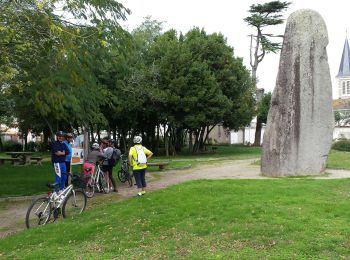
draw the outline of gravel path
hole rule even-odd
[[[246,160],[224,161],[224,163],[183,170],[172,170],[161,172],[159,177],[155,177],[151,175],[147,176],[148,188],[150,191],[164,188],[169,186],[175,184],[191,180],[202,179],[267,179],[269,178],[260,175],[260,167],[256,165],[252,165],[255,159]],[[0,202],[0,238],[8,235],[17,231],[25,229],[24,218],[31,200],[23,200],[25,201],[5,202]],[[106,195],[102,194],[96,194],[96,196],[88,201],[88,206],[87,210],[94,207],[100,200],[120,200],[131,197],[137,192],[135,187],[130,188],[125,185],[120,185],[118,193],[111,193]],[[342,170],[327,169],[328,175],[314,177],[318,179],[327,179],[350,178],[350,171]]]

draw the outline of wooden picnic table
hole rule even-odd
[[[169,163],[167,162],[159,162],[155,163],[147,163],[147,166],[158,166],[160,170],[164,170]]]
[[[17,158],[21,159],[20,164],[26,165],[30,165],[31,163],[31,157],[33,153],[34,152],[6,152],[6,154],[11,156],[11,158]]]

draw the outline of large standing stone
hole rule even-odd
[[[333,128],[332,93],[330,74],[326,49],[328,42],[328,35],[325,23],[321,16],[315,11],[307,9],[302,9],[291,14],[287,21],[276,84],[272,97],[263,144],[262,163],[261,170],[263,175],[274,176],[315,175],[325,170],[326,162],[331,146]]]

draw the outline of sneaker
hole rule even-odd
[[[143,194],[140,192],[139,192],[134,196],[137,197],[141,197]]]
[[[146,192],[147,191],[141,191],[141,193],[143,196]]]

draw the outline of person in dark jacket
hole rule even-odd
[[[59,183],[59,189],[62,190],[65,188],[65,184],[67,177],[67,171],[65,161],[66,156],[69,152],[67,146],[64,142],[65,138],[65,134],[61,131],[56,132],[56,141],[52,143],[52,157],[51,159],[53,166],[55,174],[55,183]]]

